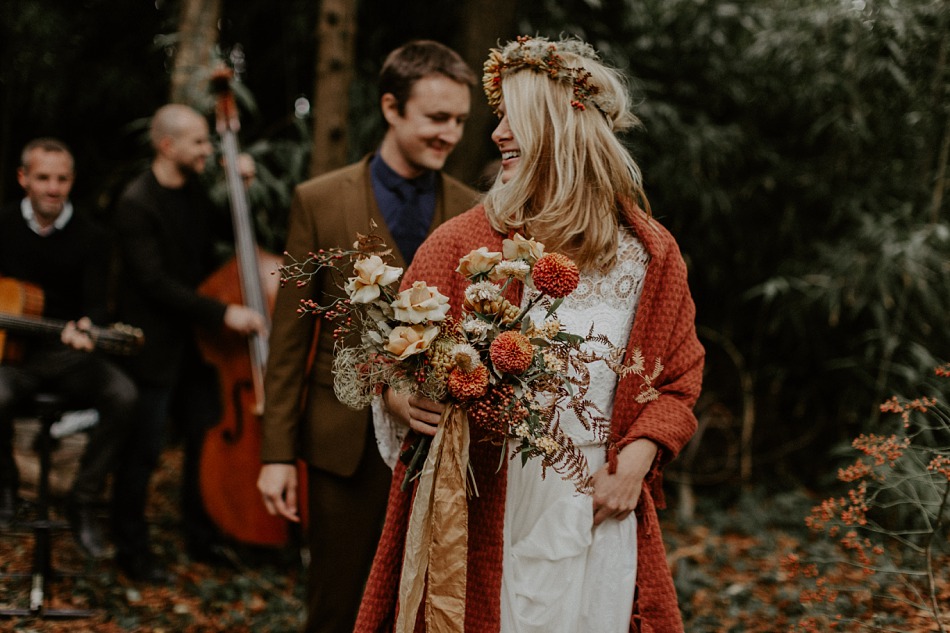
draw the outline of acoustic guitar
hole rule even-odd
[[[9,277],[0,277],[0,363],[15,363],[22,358],[22,348],[14,344],[18,341],[7,340],[7,331],[27,334],[59,336],[68,323],[64,321],[39,317],[43,310],[44,296],[41,288],[33,284]],[[122,324],[117,324],[107,328],[91,327],[87,332],[97,348],[110,353],[129,355],[139,352],[144,342],[144,335],[141,330]]]
[[[144,343],[144,335],[141,330],[124,324],[118,323],[105,328],[94,326],[82,330],[92,339],[96,349],[113,354],[130,355],[137,353]],[[11,315],[0,312],[0,329],[30,334],[49,335],[59,336],[68,323],[66,321],[18,315]]]

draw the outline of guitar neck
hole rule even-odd
[[[92,326],[84,331],[90,337],[97,348],[107,352],[119,354],[134,354],[141,348],[144,341],[144,336],[141,330],[120,324],[116,324],[107,328]],[[29,334],[59,335],[67,325],[67,321],[34,317],[21,316],[0,312],[0,329],[4,329]]]
[[[48,334],[59,334],[65,327],[68,322],[59,320],[24,317],[4,313],[0,313],[0,329],[9,329],[27,333]]]

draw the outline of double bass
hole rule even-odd
[[[291,527],[286,519],[268,514],[256,486],[261,464],[261,418],[264,402],[263,382],[268,349],[266,336],[256,335],[245,337],[230,331],[199,335],[199,347],[205,360],[218,369],[222,417],[206,434],[200,460],[200,490],[207,513],[222,532],[235,540],[253,545],[282,546],[288,542]],[[238,113],[230,83],[232,76],[230,69],[222,68],[212,74],[212,88],[216,94],[216,130],[221,140],[228,193],[235,238],[235,257],[209,277],[199,288],[199,292],[227,304],[242,303],[264,315],[268,326],[279,281],[276,271],[282,260],[277,256],[263,251],[256,243],[243,180],[238,167]]]

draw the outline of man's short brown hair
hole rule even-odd
[[[20,160],[20,167],[28,170],[30,158],[30,154],[37,149],[47,152],[58,153],[64,153],[72,160],[74,160],[72,152],[66,144],[58,139],[50,137],[41,137],[30,141],[26,144],[21,153]]]
[[[413,40],[394,50],[387,56],[380,73],[378,85],[380,96],[388,93],[395,95],[398,111],[402,114],[414,84],[421,79],[434,74],[441,74],[456,82],[470,86],[476,86],[477,77],[459,54],[450,48],[438,42],[430,40]]]

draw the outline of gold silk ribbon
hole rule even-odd
[[[409,633],[413,631],[422,596],[426,595],[425,614],[426,630],[444,633],[462,632],[464,628],[467,565],[468,511],[466,484],[470,442],[468,421],[464,410],[449,404],[444,411],[419,479],[409,521],[399,591],[399,607],[395,633]],[[437,561],[436,566],[430,566],[430,561]]]

